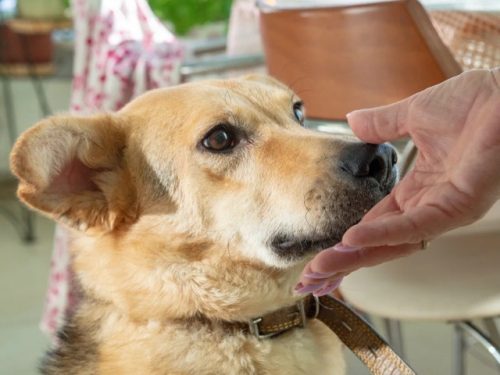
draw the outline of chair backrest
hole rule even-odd
[[[417,0],[399,0],[375,3],[335,6],[315,8],[284,9],[261,7],[261,30],[268,72],[294,89],[305,100],[308,118],[332,120],[344,120],[346,113],[356,109],[388,104],[399,100],[425,88],[438,83],[461,72],[461,68],[438,36],[425,10]]]

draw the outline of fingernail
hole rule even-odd
[[[348,253],[349,252],[353,252],[357,251],[361,249],[361,247],[351,246],[345,245],[341,242],[333,246],[333,251],[334,250],[338,252],[344,252]]]
[[[297,291],[304,287],[305,286],[301,283],[303,282],[299,282],[295,287],[294,290]]]
[[[320,289],[313,292],[314,296],[318,297],[329,294],[339,287],[343,279],[343,277],[341,277],[337,279],[330,282],[324,287]]]
[[[295,289],[296,292],[300,294],[303,294],[310,293],[323,288],[325,284],[323,283],[321,284],[315,284],[303,286],[301,288]]]
[[[336,272],[324,272],[326,273],[318,272],[310,272],[305,274],[302,276],[311,279],[320,279],[329,278],[335,275]]]

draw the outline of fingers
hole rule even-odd
[[[409,98],[399,102],[385,106],[353,111],[347,115],[347,119],[350,126],[357,137],[366,142],[371,143],[381,143],[406,136],[408,133],[406,121],[410,100]]]
[[[305,285],[301,283],[297,284],[295,291],[300,294],[304,294],[311,293],[317,297],[329,294],[333,292],[341,283],[344,277],[337,277],[337,278],[321,280],[321,282]]]
[[[387,214],[400,213],[400,208],[395,198],[395,193],[398,188],[397,186],[389,195],[384,198],[374,206],[366,213],[362,219],[362,222],[369,221],[385,215]]]
[[[385,246],[369,248],[351,248],[348,250],[341,250],[342,246],[338,246],[328,249],[322,251],[311,261],[307,265],[302,273],[299,283],[295,289],[297,293],[312,293],[318,295],[326,290],[330,293],[339,286],[344,276],[357,269],[378,264],[407,255],[421,248],[420,242],[417,244],[407,244],[396,246]]]
[[[396,212],[367,221],[363,221],[347,230],[343,237],[342,242],[348,246],[363,247],[370,247],[387,245],[392,246],[409,243],[416,243],[424,239],[432,238],[448,230],[463,225],[460,217],[455,218],[450,216],[442,209],[436,205],[425,205],[412,208],[404,212]]]
[[[405,244],[393,247],[389,246],[385,246],[368,248],[356,248],[336,245],[335,247],[324,250],[317,255],[309,264],[307,269],[308,273],[325,274],[330,274],[329,279],[340,274],[342,276],[356,269],[363,267],[375,265],[380,263],[406,254],[412,250],[416,250],[420,248],[420,243],[417,244]]]

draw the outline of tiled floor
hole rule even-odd
[[[37,241],[31,245],[23,245],[10,224],[0,214],[0,362],[0,375],[25,375],[36,374],[37,363],[48,344],[47,338],[39,331],[38,326],[48,274],[53,232],[52,222],[42,218],[36,220]],[[404,323],[403,328],[408,359],[420,375],[438,375],[451,374],[451,364],[452,332],[450,327],[444,324],[430,323]],[[500,374],[487,354],[480,347],[472,347],[467,358],[469,371],[468,375],[489,375]],[[362,375],[369,372],[348,352],[349,374]]]

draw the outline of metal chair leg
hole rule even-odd
[[[21,208],[22,212],[23,221],[24,225],[22,238],[26,243],[30,243],[34,242],[35,238],[34,223],[34,216],[33,212],[28,209],[24,207]]]
[[[498,327],[494,319],[492,318],[484,318],[486,319],[482,319],[482,321],[485,327],[489,337],[494,344],[498,347],[500,347],[500,335]]]
[[[39,105],[44,118],[52,114],[52,110],[50,108],[45,90],[42,84],[41,79],[37,73],[36,73],[32,57],[31,52],[28,46],[28,41],[25,34],[21,34],[20,37],[23,56],[28,64],[28,69],[30,80],[33,86],[35,94],[38,100]]]
[[[456,323],[462,330],[473,338],[477,342],[483,346],[493,358],[498,365],[500,365],[500,347],[497,345],[488,337],[475,325],[469,321],[460,322]]]
[[[455,375],[465,375],[465,362],[466,344],[464,335],[464,331],[459,322],[454,325],[454,349],[453,353],[452,374]]]
[[[16,122],[14,102],[10,77],[7,73],[0,72],[0,78],[2,85],[3,98],[5,110],[6,123],[11,145],[15,144],[18,134],[18,130]],[[28,64],[30,77],[37,97],[40,108],[44,116],[49,116],[52,112],[49,106],[46,94],[39,76],[35,73],[32,57],[29,50],[26,37],[22,34],[21,39],[22,52]],[[34,231],[34,213],[22,206],[19,220],[15,217],[11,215],[7,216],[17,228],[21,234],[22,240],[28,243],[33,242],[35,238]],[[0,39],[0,57],[8,48],[6,41]],[[0,21],[4,20],[4,14],[0,11]],[[1,212],[5,212],[3,209]]]
[[[387,336],[388,341],[392,348],[404,359],[405,357],[403,339],[402,334],[401,323],[397,320],[384,318],[382,319],[385,329]]]

